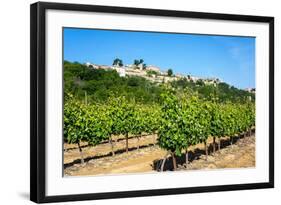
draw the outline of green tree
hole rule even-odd
[[[136,66],[138,66],[140,63],[140,61],[136,59],[135,59],[133,64]]]
[[[150,104],[152,105],[148,105],[144,106],[143,114],[144,116],[144,125],[145,123],[144,129],[143,131],[149,134],[151,134],[155,136],[154,141],[154,146],[156,143],[156,141],[158,137],[158,131],[160,124],[161,117],[160,114],[161,113],[160,106],[157,104]]]
[[[188,147],[196,144],[199,143],[199,140],[202,136],[202,132],[203,126],[202,128],[201,121],[204,120],[200,118],[200,112],[202,112],[202,110],[200,106],[201,104],[197,96],[193,96],[189,98],[185,95],[184,95],[181,101],[182,105],[182,117],[183,121],[182,130],[184,134],[186,143],[185,151],[186,159],[186,164],[188,164]]]
[[[211,116],[210,129],[210,133],[212,137],[213,135],[213,152],[215,152],[216,148],[216,138],[218,138],[218,148],[220,151],[220,138],[225,135],[224,130],[224,126],[223,115],[225,114],[223,108],[220,104],[213,102],[215,103],[211,103],[210,112]]]
[[[144,71],[147,67],[147,66],[144,62],[143,67]]]
[[[172,69],[168,69],[167,74],[169,75],[167,76],[172,76],[173,74],[173,70]]]
[[[137,144],[137,148],[139,151],[139,141],[142,136],[142,134],[145,130],[147,125],[146,122],[146,118],[145,116],[147,113],[144,106],[140,105],[134,105],[133,114],[131,124],[131,128],[130,132],[135,136],[136,136],[138,142]]]
[[[112,65],[115,66],[117,66],[122,67],[123,65],[123,61],[121,59],[117,58],[115,59],[114,60]]]
[[[197,123],[198,123],[196,127],[197,131],[196,133],[199,133],[197,139],[197,143],[201,143],[203,142],[205,147],[206,161],[208,158],[208,149],[207,140],[208,138],[211,134],[210,126],[211,118],[210,111],[211,107],[210,102],[201,100],[200,101],[196,101],[195,106],[196,104],[196,109],[198,110],[198,114],[196,115]]]
[[[125,136],[126,140],[126,151],[128,154],[128,134],[131,132],[134,113],[134,107],[132,103],[128,102],[124,96],[121,97],[109,98],[108,103],[109,114],[111,129],[111,133],[116,135],[120,135],[121,134]]]
[[[168,92],[164,93],[161,95],[162,99],[161,114],[160,113],[161,118],[159,130],[159,134],[158,143],[160,147],[166,150],[171,154],[173,163],[174,170],[176,170],[177,166],[176,160],[176,156],[180,156],[181,154],[182,149],[184,149],[187,145],[186,139],[182,129],[183,129],[182,109],[181,107],[178,99],[172,92],[168,91]]]
[[[103,114],[97,111],[97,107],[88,106],[73,99],[69,99],[64,105],[64,139],[69,143],[76,143],[79,149],[81,161],[81,164],[84,164],[84,160],[83,153],[81,145],[81,142],[88,142],[88,144],[94,146],[100,143],[100,142],[108,137],[109,131],[108,127],[106,123],[107,120],[103,118]]]

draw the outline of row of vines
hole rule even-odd
[[[249,132],[255,123],[255,110],[254,103],[250,102],[244,104],[222,103],[217,103],[215,99],[211,101],[202,100],[195,96],[178,96],[171,91],[167,91],[161,95],[161,104],[148,104],[150,105],[139,104],[133,101],[129,101],[123,97],[113,98],[109,98],[107,103],[99,104],[86,104],[76,100],[68,93],[64,107],[64,139],[69,143],[76,143],[79,148],[81,156],[81,163],[84,164],[83,154],[81,146],[81,142],[86,142],[90,145],[95,146],[107,140],[111,145],[111,151],[113,156],[115,155],[112,137],[116,135],[121,135],[125,136],[126,144],[126,151],[128,154],[128,135],[135,136],[138,140],[145,134],[151,134],[158,135],[157,140],[159,146],[167,151],[172,156],[174,169],[176,169],[176,156],[186,155],[186,163],[188,163],[188,148],[199,143],[205,143],[206,158],[208,155],[206,141],[212,135],[214,145],[218,141],[218,149],[220,149],[220,138],[226,136],[232,137],[238,135]],[[215,152],[215,145],[213,147]]]

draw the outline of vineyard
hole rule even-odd
[[[131,98],[111,96],[107,98],[105,102],[90,102],[79,100],[69,93],[65,93],[64,116],[64,141],[68,144],[76,144],[80,154],[79,159],[82,166],[86,165],[84,147],[98,147],[105,146],[109,149],[111,159],[117,159],[121,152],[129,155],[134,151],[129,143],[134,143],[137,153],[141,149],[149,149],[148,145],[143,143],[145,138],[146,142],[153,147],[157,146],[166,153],[158,166],[157,170],[163,171],[168,156],[171,156],[171,160],[174,170],[178,170],[177,159],[184,157],[186,166],[192,156],[189,156],[189,151],[192,147],[204,144],[205,158],[207,162],[211,148],[213,153],[221,149],[221,140],[227,137],[231,143],[242,135],[250,135],[255,125],[255,109],[254,102],[249,100],[244,102],[232,102],[226,101],[222,102],[213,95],[211,99],[206,99],[199,96],[195,93],[183,92],[179,92],[167,87],[161,94],[158,102],[146,104]],[[91,153],[92,157],[101,153]]]

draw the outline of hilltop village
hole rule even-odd
[[[134,61],[134,64],[130,64],[124,65],[120,59],[115,59],[112,66],[106,65],[99,65],[88,62],[84,64],[89,68],[96,69],[112,70],[116,70],[120,77],[131,76],[137,76],[142,77],[152,82],[157,83],[167,83],[172,81],[176,81],[181,79],[185,79],[189,81],[196,82],[200,80],[205,84],[216,84],[222,82],[220,79],[216,78],[200,78],[195,76],[178,74],[174,74],[172,69],[167,69],[166,71],[162,71],[159,67],[152,65],[148,65],[144,64],[142,59]]]
[[[214,85],[225,82],[218,78],[210,78],[212,77],[205,78],[189,75],[178,74],[174,74],[172,69],[167,69],[164,71],[160,69],[160,67],[152,65],[146,65],[142,59],[138,60],[134,60],[134,64],[129,64],[123,65],[122,60],[117,58],[116,58],[111,66],[109,65],[101,65],[95,64],[88,62],[84,64],[89,68],[94,69],[114,70],[118,73],[120,77],[131,76],[137,76],[142,77],[152,82],[157,84],[164,83],[181,80],[184,79],[190,82],[192,82],[196,83],[197,81],[201,81],[203,84],[208,85]],[[248,92],[249,93],[255,94],[255,88],[245,88],[244,90]]]

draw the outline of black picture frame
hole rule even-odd
[[[31,5],[30,10],[30,199],[35,202],[39,203],[84,200],[91,200],[117,198],[161,195],[180,194],[204,192],[212,192],[238,190],[253,189],[270,188],[274,188],[274,17],[239,15],[211,13],[194,12],[167,10],[162,10],[138,8],[117,7],[90,5],[75,4],[55,3],[39,2]],[[261,22],[269,24],[269,116],[269,182],[229,185],[209,186],[186,188],[176,188],[152,190],[131,191],[121,192],[95,193],[67,195],[51,196],[46,196],[45,188],[46,182],[45,149],[46,133],[45,121],[46,113],[46,87],[45,76],[46,72],[45,63],[45,53],[46,51],[45,40],[46,10],[50,9],[59,10],[94,12],[113,13],[118,13],[132,15],[145,15],[188,18],[203,19],[210,19],[236,21]]]

